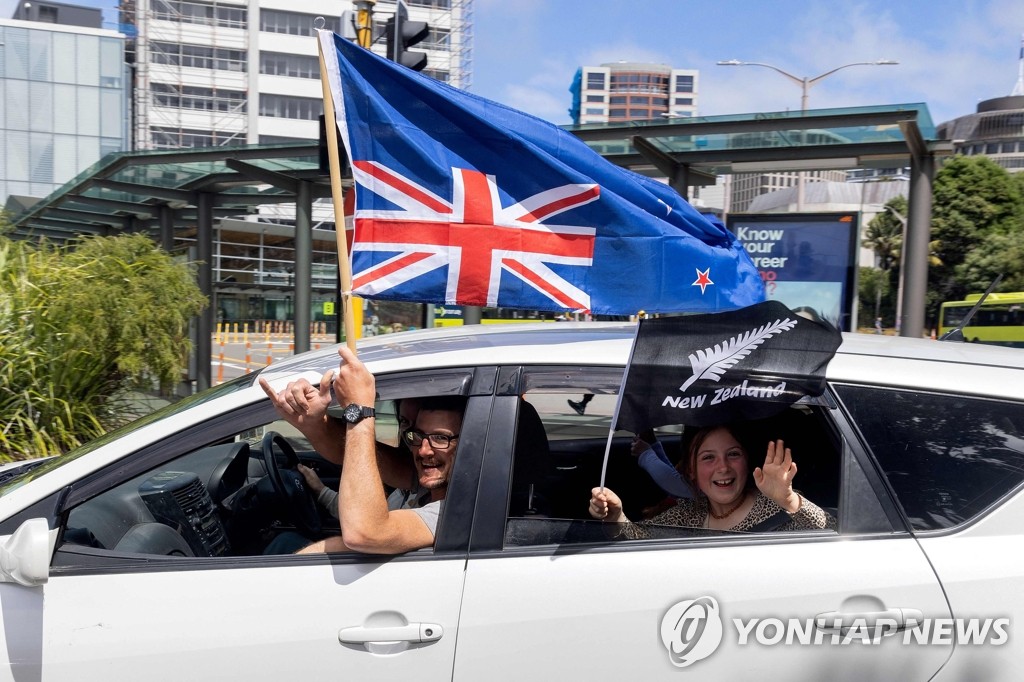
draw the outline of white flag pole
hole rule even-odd
[[[634,354],[640,326],[643,320],[642,319],[637,321],[637,326],[627,363],[624,369],[623,376],[620,386],[611,423],[609,427],[609,431],[601,470],[600,483],[600,487],[603,492],[605,486],[607,467],[610,455],[610,449],[619,415],[623,397],[625,390],[627,378]]]

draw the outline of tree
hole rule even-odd
[[[58,454],[136,416],[125,401],[128,389],[157,385],[167,390],[176,381],[189,353],[188,322],[206,305],[189,264],[177,263],[145,236],[92,237],[70,246],[34,245],[0,237],[0,424],[0,459]]]
[[[875,253],[878,267],[884,271],[889,272],[895,267],[901,265],[901,253],[903,238],[903,224],[892,212],[887,209],[875,216],[866,227],[862,245]],[[901,216],[906,217],[908,213],[906,197],[897,196],[887,202],[885,206],[891,209]]]
[[[929,269],[929,302],[933,318],[939,301],[961,299],[968,293],[982,291],[987,285],[977,289],[976,284],[986,271],[980,262],[961,268],[969,256],[972,261],[991,261],[983,254],[992,252],[993,246],[985,246],[986,241],[999,235],[1020,239],[1024,226],[1024,180],[1012,177],[1007,171],[984,156],[957,156],[946,163],[936,175],[933,192],[932,238],[939,242],[936,255],[942,263]],[[1007,291],[1005,283],[999,287]]]
[[[873,324],[875,317],[885,317],[891,309],[887,304],[890,285],[887,273],[881,269],[869,267],[860,267],[859,272],[858,299],[859,303],[858,318],[862,327],[868,321]],[[883,309],[883,302],[887,303]]]

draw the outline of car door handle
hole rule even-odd
[[[885,635],[917,627],[924,620],[921,610],[902,608],[893,608],[879,611],[853,612],[832,611],[818,614],[815,618],[815,627],[820,630],[835,632],[843,632],[848,631],[856,625],[871,628],[885,624]]]
[[[439,640],[443,634],[443,629],[440,625],[432,623],[410,623],[403,626],[379,627],[371,627],[355,626],[342,629],[339,633],[339,640],[344,643],[360,644],[398,642],[414,642],[419,643]]]

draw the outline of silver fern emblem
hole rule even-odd
[[[717,344],[712,348],[706,348],[688,356],[694,374],[680,387],[680,391],[685,392],[687,388],[699,379],[710,379],[717,382],[726,370],[730,369],[770,337],[792,329],[797,325],[798,320],[787,318],[773,322],[730,339],[723,344]]]

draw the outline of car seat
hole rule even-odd
[[[544,425],[534,406],[521,398],[519,402],[519,411],[515,435],[513,468],[509,512],[509,517],[538,516],[546,516],[549,512],[549,501],[547,495],[547,480],[551,467],[550,449]]]

